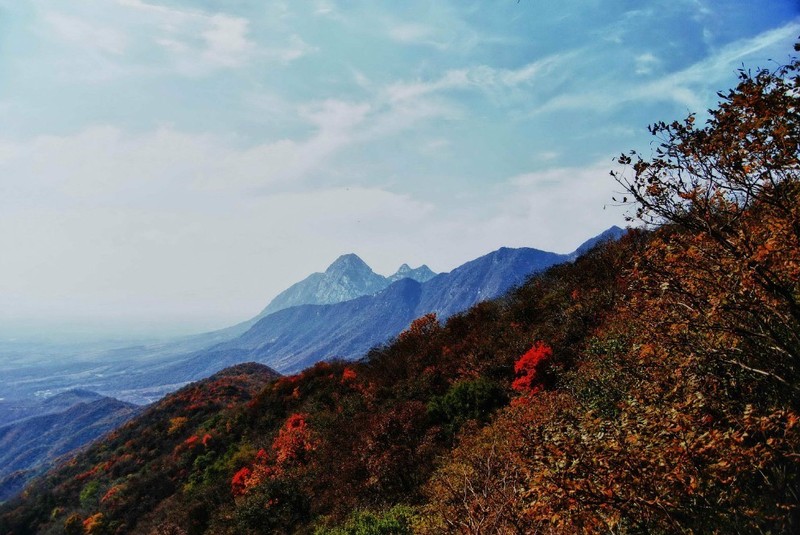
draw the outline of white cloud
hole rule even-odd
[[[388,36],[394,41],[405,44],[429,46],[441,50],[449,49],[452,43],[441,39],[443,37],[441,29],[435,28],[429,25],[416,22],[404,22],[400,23],[389,23]],[[453,34],[449,38],[454,39]]]
[[[465,54],[478,47],[493,44],[507,44],[515,38],[505,33],[495,34],[468,20],[480,8],[476,5],[466,5],[462,3],[444,2],[426,3],[409,17],[390,14],[387,10],[376,16],[371,12],[361,13],[371,20],[366,23],[377,29],[380,36],[396,43],[413,47],[428,47],[444,54],[455,55]]]
[[[604,160],[582,167],[562,167],[527,173],[513,177],[507,182],[514,187],[505,199],[508,208],[501,212],[488,223],[487,232],[505,232],[513,236],[513,229],[520,229],[522,233],[516,232],[522,239],[512,240],[513,245],[530,245],[558,252],[569,252],[588,237],[587,232],[598,232],[615,224],[621,226],[624,220],[622,209],[613,205],[611,197],[615,188],[608,171],[619,167],[610,160]],[[536,239],[531,239],[529,233],[535,233]]]
[[[206,48],[202,54],[205,60],[211,64],[216,64],[227,67],[236,67],[244,63],[254,44],[247,39],[249,22],[245,19],[218,14],[208,17],[209,27],[201,32],[206,44]]]
[[[420,152],[424,154],[439,154],[444,151],[445,151],[451,147],[452,143],[451,141],[445,138],[433,138],[435,139],[424,140],[421,145]]]
[[[390,85],[386,91],[390,101],[399,101],[417,98],[432,93],[450,89],[465,88],[469,86],[470,82],[467,70],[449,70],[437,80],[425,82],[420,81],[414,82],[400,82]]]
[[[45,22],[53,33],[64,40],[86,49],[94,49],[104,53],[119,55],[123,54],[128,46],[128,38],[123,32],[112,28],[96,26],[80,18],[54,11],[45,11],[43,15]]]
[[[334,20],[343,21],[344,19],[340,12],[336,3],[332,0],[315,0],[313,13],[315,16],[326,17]]]
[[[424,24],[416,23],[403,23],[394,26],[388,30],[390,37],[400,42],[411,43],[418,42],[423,40],[427,41],[434,32],[433,28]]]
[[[274,60],[284,64],[288,64],[307,55],[317,52],[318,48],[310,45],[303,40],[299,35],[290,35],[287,45],[270,48],[265,48],[260,51],[259,55],[270,60]]]
[[[302,106],[300,108],[300,115],[316,126],[322,131],[329,132],[336,132],[348,130],[363,122],[370,110],[370,105],[365,103],[352,103],[333,99],[329,99],[324,101]]]

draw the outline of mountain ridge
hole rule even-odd
[[[94,395],[98,398],[85,401],[79,401],[65,410],[38,415],[0,427],[0,501],[4,501],[21,490],[28,481],[55,464],[57,459],[63,459],[71,457],[85,445],[92,442],[135,416],[141,411],[141,407],[109,397]]]
[[[348,253],[340,256],[321,273],[313,273],[280,293],[252,320],[248,321],[250,325],[270,314],[294,306],[310,304],[319,305],[339,303],[367,295],[372,295],[379,292],[398,280],[406,277],[422,282],[436,275],[425,265],[412,269],[406,264],[401,265],[397,272],[387,277],[378,274],[355,253]]]

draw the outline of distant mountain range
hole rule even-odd
[[[14,419],[12,406],[4,412],[9,400],[26,398],[37,392],[58,392],[79,387],[139,404],[149,403],[189,382],[206,377],[225,367],[252,360],[272,366],[282,373],[293,371],[319,360],[336,357],[356,359],[372,347],[386,342],[407,327],[414,318],[433,311],[442,319],[466,309],[475,303],[496,297],[538,272],[558,263],[571,261],[600,241],[620,237],[625,231],[616,226],[585,242],[570,254],[559,254],[526,248],[502,248],[445,273],[436,275],[426,265],[413,269],[404,264],[395,274],[387,277],[375,273],[355,254],[344,255],[335,261],[322,273],[312,274],[279,294],[254,318],[228,328],[155,344],[123,348],[68,361],[52,363],[49,369],[23,368],[11,370],[0,379],[0,389],[7,399],[0,402],[0,426]]]
[[[371,347],[386,342],[401,332],[416,318],[433,311],[442,320],[481,301],[498,297],[536,273],[559,263],[570,261],[600,242],[620,237],[626,231],[613,227],[591,239],[569,254],[560,254],[529,248],[503,248],[466,263],[450,272],[434,275],[426,266],[413,270],[405,266],[390,278],[377,275],[355,254],[341,256],[322,274],[315,274],[296,284],[275,298],[243,334],[159,368],[156,373],[163,378],[196,380],[226,366],[250,360],[265,364],[282,373],[293,373],[320,360],[332,358],[355,359],[366,353]],[[414,273],[413,277],[397,278],[404,273]],[[360,296],[344,299],[360,292]]]
[[[87,403],[103,398],[100,394],[86,390],[78,389],[72,389],[49,397],[39,397],[30,399],[11,401],[0,401],[0,428],[8,424],[31,418],[65,411],[79,403]]]
[[[34,415],[0,427],[0,503],[19,492],[28,481],[53,465],[56,459],[71,453],[119,426],[140,412],[141,407],[91,392],[74,389],[46,399],[29,407],[28,414]]]

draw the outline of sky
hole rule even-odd
[[[717,103],[717,91],[735,86],[737,68],[785,64],[800,33],[800,8],[795,0],[610,0],[390,1],[327,0],[295,2],[243,0],[0,0],[0,331],[70,327],[194,331],[227,326],[255,315],[278,292],[350,251],[360,255],[377,273],[392,274],[402,262],[444,271],[505,245],[567,252],[613,224],[624,225],[623,210],[610,199],[618,187],[610,176],[614,156],[635,148],[650,154],[648,124],[703,112]]]

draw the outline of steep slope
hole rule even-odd
[[[92,401],[75,403],[65,411],[33,417],[0,428],[0,501],[4,501],[18,492],[28,480],[41,473],[51,466],[58,457],[72,453],[130,419],[140,411],[139,407],[111,398],[101,397]]]
[[[511,288],[519,285],[532,275],[558,263],[566,261],[568,256],[527,248],[502,248],[461,266],[446,274],[440,274],[425,284],[421,299],[415,311],[415,318],[434,311],[441,318],[446,318],[479,302],[500,296]]]
[[[283,310],[262,319],[245,334],[228,344],[227,351],[239,349],[247,351],[247,358],[267,363],[278,370],[297,370],[323,359],[332,357],[353,358],[359,356],[375,345],[389,339],[406,327],[415,315],[423,290],[423,285],[411,279],[401,279],[378,294],[331,305],[306,305]]]
[[[570,256],[573,260],[586,253],[591,249],[601,243],[613,240],[617,240],[626,234],[627,230],[621,228],[617,226],[613,226],[608,229],[597,236],[586,241],[573,252]]]
[[[60,480],[59,491],[71,496],[72,503],[81,507],[116,507],[122,498],[133,501],[123,509],[117,509],[122,521],[132,526],[149,510],[178,490],[174,482],[187,483],[187,458],[190,467],[198,454],[211,451],[222,454],[227,447],[227,435],[235,435],[243,429],[244,420],[227,420],[226,415],[239,409],[279,375],[268,367],[253,363],[245,363],[224,370],[204,380],[187,386],[169,395],[105,437],[34,484],[28,493],[35,495],[45,489],[53,488],[54,480]],[[0,521],[0,533],[18,532]],[[101,477],[112,484],[100,486],[94,481]],[[65,521],[61,517],[58,522],[63,526]],[[26,432],[18,430],[18,437]],[[195,462],[197,468],[203,463]]]

